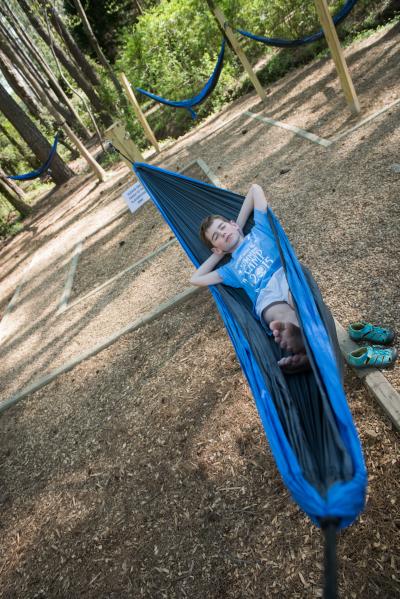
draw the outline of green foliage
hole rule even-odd
[[[134,23],[141,9],[145,9],[148,5],[152,3],[152,0],[82,0],[82,4],[92,29],[104,52],[108,59],[113,63],[118,51],[118,39],[117,35],[120,30],[129,23]],[[66,21],[80,47],[86,52],[95,57],[80,18],[77,13],[74,3],[69,0],[64,0],[63,4],[67,17]]]
[[[140,18],[135,27],[127,29],[122,38],[122,50],[117,68],[124,71],[134,87],[141,87],[171,100],[182,100],[197,94],[211,75],[214,68],[221,41],[221,36],[205,2],[201,0],[172,0],[154,7]],[[191,118],[187,111],[163,108],[150,121],[157,133],[172,134],[190,126]],[[197,108],[200,116],[221,107],[223,95],[221,88],[227,96],[235,84],[235,70],[234,61],[227,61],[225,65],[218,85],[211,98]],[[139,101],[148,102],[140,96]]]
[[[140,87],[171,100],[180,100],[192,97],[199,92],[213,71],[221,39],[220,32],[205,0],[168,0],[153,6],[140,16],[135,24],[126,27],[120,39],[120,52],[116,67],[125,72],[133,87]],[[290,0],[219,0],[217,2],[231,26],[266,36],[294,39],[310,34],[321,29],[313,1]],[[264,84],[273,81],[282,76],[291,68],[309,61],[326,47],[324,41],[298,49],[276,50],[246,38],[241,38],[241,44],[252,64],[261,56],[270,55],[270,60],[259,76]],[[218,85],[211,96],[196,109],[200,118],[220,109],[225,102],[250,89],[249,81],[243,82],[243,68],[234,54],[229,49],[226,54],[225,63]],[[189,129],[194,124],[186,110],[163,107],[148,118],[150,123],[158,136],[176,136]],[[362,29],[364,18],[371,20],[379,7],[379,0],[360,0],[342,28],[344,33]],[[329,6],[333,14],[343,5],[344,0],[334,0]],[[137,94],[139,101],[149,106],[148,99]]]

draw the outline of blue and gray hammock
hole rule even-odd
[[[51,150],[47,159],[45,163],[39,168],[33,171],[23,174],[11,176],[6,177],[9,179],[23,181],[26,180],[31,180],[39,177],[46,173],[50,168],[53,159],[56,153],[59,135],[59,132],[55,136]]]
[[[179,101],[175,101],[169,100],[138,87],[134,88],[139,92],[156,101],[175,108],[185,108],[191,115],[193,119],[197,117],[196,113],[193,109],[193,107],[201,103],[212,93],[218,82],[223,66],[225,47],[225,41],[223,38],[216,65],[212,74],[206,84],[198,94],[192,98]]]
[[[272,38],[259,35],[253,34],[241,29],[234,29],[242,35],[267,45],[285,48],[286,47],[295,47],[308,44],[316,41],[324,37],[324,33],[321,29],[315,33],[296,40],[289,40],[281,38]],[[343,6],[333,17],[333,21],[335,26],[341,23],[351,11],[358,0],[347,0]]]
[[[252,391],[265,432],[282,478],[296,501],[317,525],[328,529],[335,536],[336,529],[351,524],[364,507],[367,478],[361,448],[343,390],[340,354],[333,319],[323,302],[317,286],[308,270],[301,266],[284,231],[270,209],[269,216],[295,303],[313,371],[298,374],[284,375],[277,364],[283,352],[254,317],[251,302],[243,290],[221,285],[209,287],[211,291]],[[151,165],[135,163],[133,169],[196,268],[211,254],[198,237],[199,226],[204,217],[212,213],[219,213],[230,219],[236,218],[244,198],[238,194]]]

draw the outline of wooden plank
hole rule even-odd
[[[241,48],[231,27],[228,25],[227,20],[221,10],[215,5],[213,0],[207,0],[207,2],[211,11],[214,15],[224,35],[228,40],[233,50],[236,54],[241,62],[255,89],[263,102],[266,102],[267,98],[266,94],[260,82],[244,52]]]
[[[329,9],[326,0],[314,0],[319,19],[334,62],[337,70],[340,81],[347,103],[352,114],[356,115],[360,113],[360,105],[354,87],[347,65]]]
[[[110,140],[114,147],[122,153],[124,162],[131,168],[133,163],[137,161],[143,162],[144,158],[140,151],[127,132],[124,126],[120,123],[116,122],[107,129],[104,134],[106,138]]]
[[[143,112],[142,111],[134,93],[130,84],[124,73],[120,73],[119,77],[122,85],[128,97],[129,102],[130,102],[139,121],[147,138],[153,146],[158,154],[160,152],[160,148],[155,136]]]

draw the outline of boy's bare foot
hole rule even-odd
[[[274,337],[275,341],[279,344],[282,349],[292,352],[293,354],[297,354],[302,350],[304,350],[304,343],[300,328],[294,324],[290,322],[272,321],[269,325]]]
[[[278,365],[281,367],[283,372],[290,374],[306,371],[310,368],[310,363],[307,354],[303,352],[295,354],[292,356],[285,357],[278,361]]]

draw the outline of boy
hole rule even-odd
[[[236,221],[229,221],[220,215],[212,215],[203,220],[200,230],[200,237],[211,250],[212,254],[196,271],[191,278],[191,283],[200,286],[207,286],[222,283],[235,287],[242,287],[252,300],[255,313],[259,319],[267,324],[280,347],[292,354],[279,360],[278,364],[287,373],[298,372],[309,368],[309,361],[305,351],[304,343],[285,274],[282,266],[278,249],[267,216],[268,203],[261,186],[253,184],[246,196]],[[242,229],[251,213],[254,212],[254,225],[249,234],[244,236]],[[221,259],[228,254],[232,255],[231,260],[224,266],[216,268]]]

